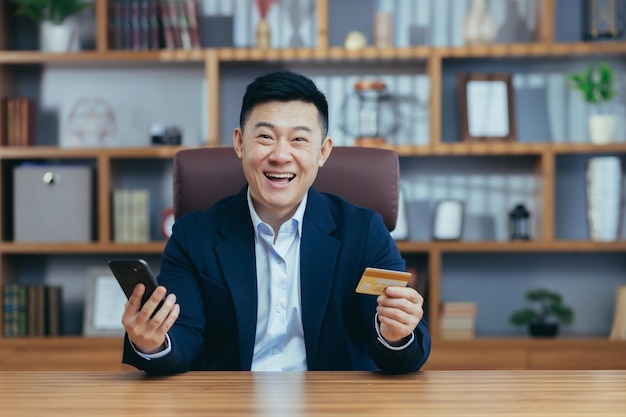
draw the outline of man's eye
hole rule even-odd
[[[302,137],[297,137],[293,139],[294,141],[299,142],[306,142],[307,140],[306,138]]]

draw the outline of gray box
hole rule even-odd
[[[14,169],[14,242],[88,242],[92,240],[92,168],[88,166],[19,166]]]

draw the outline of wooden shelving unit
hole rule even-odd
[[[116,65],[200,65],[209,83],[207,92],[209,128],[205,146],[219,146],[221,116],[220,105],[221,67],[230,63],[295,63],[302,66],[307,64],[366,63],[374,66],[381,63],[414,62],[425,66],[430,85],[429,109],[430,133],[428,144],[390,146],[404,158],[454,157],[534,157],[536,174],[542,179],[542,234],[533,241],[525,242],[482,241],[478,242],[421,242],[399,241],[398,246],[403,254],[425,256],[429,271],[428,306],[429,323],[433,337],[433,352],[426,369],[538,369],[579,368],[626,369],[626,342],[614,342],[598,337],[546,340],[507,337],[481,338],[465,341],[440,340],[437,329],[445,254],[472,253],[486,254],[587,253],[626,252],[626,242],[598,243],[589,241],[560,239],[555,236],[555,165],[559,156],[606,154],[626,154],[626,143],[597,146],[585,143],[451,143],[442,141],[442,81],[444,67],[448,61],[462,59],[491,59],[520,61],[530,58],[534,60],[602,55],[626,56],[626,42],[584,43],[559,43],[554,41],[555,23],[555,1],[541,1],[540,39],[534,43],[459,47],[441,47],[421,46],[383,49],[372,47],[351,51],[328,44],[328,18],[329,0],[318,0],[318,38],[316,48],[259,50],[252,48],[235,48],[145,51],[141,52],[109,50],[107,44],[107,0],[95,0],[96,16],[96,47],[94,51],[62,54],[49,54],[36,51],[18,51],[0,50],[0,97],[5,98],[18,94],[16,79],[20,68],[26,66],[63,65],[72,67]],[[5,180],[0,184],[0,283],[6,283],[16,270],[15,257],[58,255],[160,254],[164,246],[163,240],[140,244],[116,244],[111,237],[111,212],[112,166],[123,160],[169,160],[180,147],[140,148],[102,148],[68,149],[51,146],[37,146],[30,148],[0,147],[0,168],[3,172],[20,161],[45,160],[89,160],[96,166],[97,239],[87,244],[54,244],[17,243],[8,238],[7,206],[11,204]],[[59,337],[51,338],[0,339],[0,369],[120,369],[121,340],[112,338]],[[0,47],[7,44],[5,37],[8,17],[0,7]],[[5,121],[0,118],[0,132],[6,132]]]

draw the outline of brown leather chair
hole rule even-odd
[[[395,151],[375,148],[355,147],[335,147],[326,163],[319,171],[313,186],[318,191],[336,194],[356,205],[369,208],[380,213],[388,230],[394,230],[398,213],[399,195],[399,158]],[[174,158],[174,212],[176,218],[188,212],[206,209],[219,200],[227,196],[235,194],[246,184],[241,163],[232,147],[214,147],[187,149],[177,152]]]

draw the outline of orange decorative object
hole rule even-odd
[[[275,1],[273,0],[256,0],[256,3],[261,17],[264,21],[267,17],[267,16],[269,9],[273,3]]]

